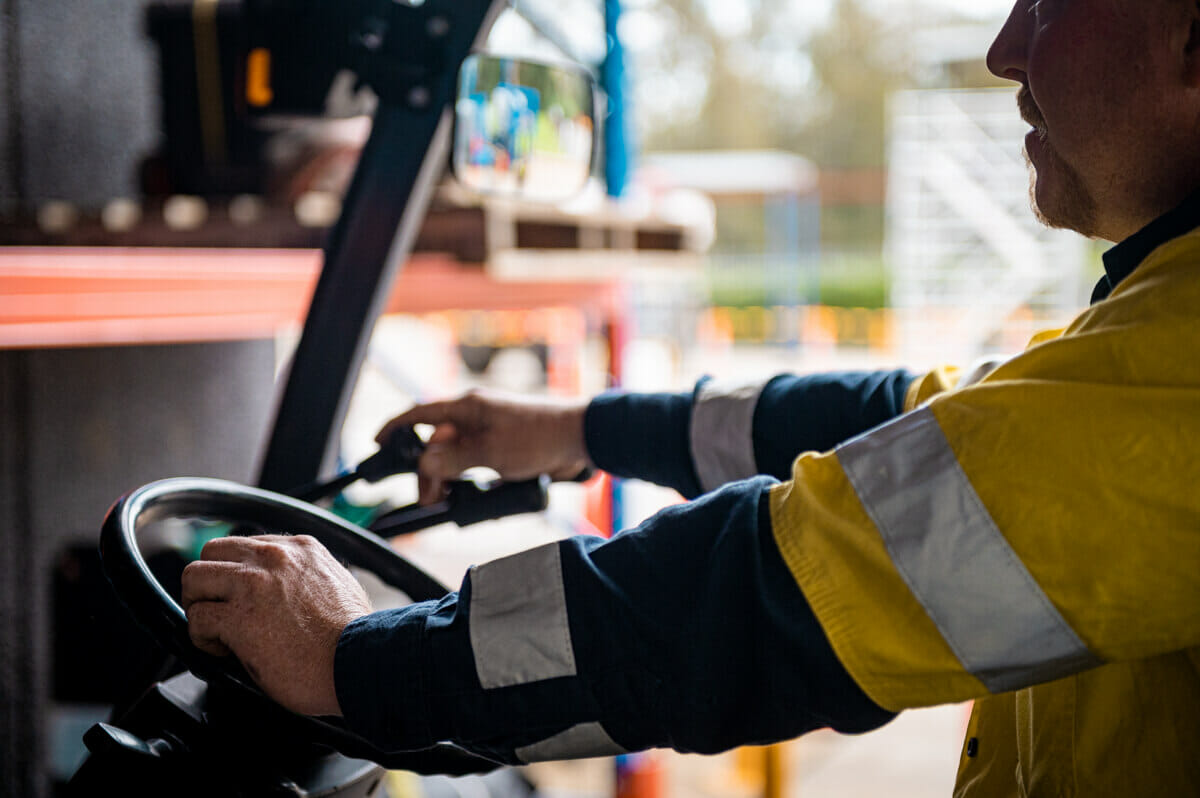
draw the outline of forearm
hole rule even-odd
[[[584,419],[584,434],[589,460],[598,468],[619,477],[639,479],[672,488],[689,499],[702,493],[692,462],[689,443],[690,417],[694,399],[691,393],[631,394],[608,393],[597,397],[589,404]]]
[[[351,727],[391,748],[418,748],[446,738],[506,763],[604,754],[653,747],[705,752],[789,738],[824,725],[855,732],[878,726],[892,716],[869,701],[840,666],[774,544],[766,504],[767,479],[734,485],[696,502],[671,509],[615,539],[576,538],[473,569],[460,590],[439,603],[376,614],[351,624],[338,647],[338,696]]]
[[[762,474],[785,480],[796,456],[805,451],[825,451],[902,413],[905,395],[913,377],[904,370],[870,372],[840,372],[799,377],[783,375],[759,383],[733,386],[703,379],[693,392],[672,394],[608,394],[596,398],[587,409],[584,426],[588,456],[597,467],[619,476],[642,479],[671,487],[690,499],[729,482]]]

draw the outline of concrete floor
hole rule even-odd
[[[784,757],[782,798],[950,798],[969,707],[959,705],[907,712],[885,727],[866,735],[851,737],[820,731],[780,746]],[[765,784],[754,749],[711,756],[686,756],[668,752],[652,752],[660,769],[656,789],[630,798],[762,798]],[[526,770],[542,792],[553,798],[612,798],[615,794],[613,760],[606,759],[538,764]]]
[[[786,798],[925,798],[929,796],[950,796],[969,710],[964,706],[948,706],[905,713],[884,728],[860,737],[847,737],[820,731],[792,745],[792,774]]]

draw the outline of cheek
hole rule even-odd
[[[1105,128],[1123,121],[1130,97],[1123,87],[1094,60],[1087,58],[1087,54],[1077,49],[1050,49],[1050,55],[1033,57],[1030,62],[1029,81],[1031,94],[1046,120],[1049,140],[1066,154],[1072,151],[1089,149],[1102,138]]]
[[[1115,122],[1128,104],[1137,100],[1139,86],[1143,88],[1147,41],[1144,20],[1125,19],[1107,0],[1070,0],[1056,4],[1056,12],[1043,14],[1043,21],[1033,34],[1029,49],[1028,70],[1031,92],[1046,116],[1053,136],[1056,123],[1063,130],[1076,126],[1096,126]]]

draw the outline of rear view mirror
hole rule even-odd
[[[565,199],[583,189],[591,172],[595,123],[593,81],[580,69],[484,55],[472,55],[464,61],[459,77],[453,168],[458,181],[473,191],[546,202]]]

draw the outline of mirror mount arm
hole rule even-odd
[[[352,37],[352,69],[358,77],[359,84],[369,86],[379,98],[380,102],[419,111],[428,108],[434,100],[433,84],[454,79],[459,59],[453,57],[456,21],[444,3],[429,3],[413,6],[389,0],[375,12],[366,16]]]
[[[380,97],[370,135],[345,198],[341,215],[331,231],[324,249],[324,261],[297,348],[290,364],[259,473],[258,485],[275,491],[315,481],[334,470],[338,436],[371,331],[383,309],[394,280],[407,258],[449,154],[452,121],[449,109],[454,96],[457,65],[483,39],[508,0],[430,0],[416,9],[385,0],[390,13],[425,11],[420,29],[428,33],[432,19],[443,17],[450,23],[443,36],[417,39],[445,54],[439,74],[428,84],[429,102],[413,103],[412,91],[423,83],[391,84],[377,77],[390,57],[411,40],[394,35],[414,18],[380,15],[380,19],[402,19],[406,24],[362,28],[372,53],[359,78],[369,82],[374,74]]]

